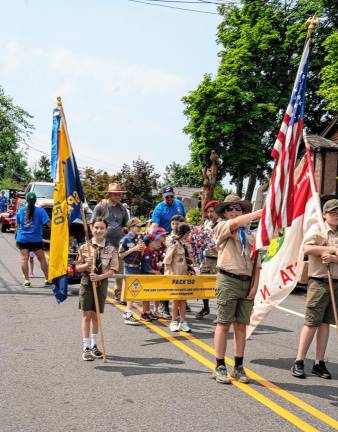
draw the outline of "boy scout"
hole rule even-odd
[[[313,225],[313,230],[305,240],[304,249],[304,253],[309,257],[308,266],[308,274],[309,278],[304,325],[300,335],[298,351],[295,363],[292,368],[292,375],[299,378],[305,378],[304,365],[304,361],[309,348],[315,334],[317,331],[316,344],[316,359],[312,368],[312,373],[324,379],[331,379],[331,374],[327,369],[324,361],[325,353],[329,336],[329,325],[334,323],[334,316],[333,309],[330,297],[328,281],[328,267],[332,275],[335,297],[337,301],[338,294],[338,199],[333,199],[326,202],[323,208],[323,215],[325,222],[325,231],[321,232],[319,224]]]
[[[251,233],[243,227],[252,221],[261,217],[262,210],[250,213],[252,203],[240,199],[237,195],[228,195],[223,203],[216,205],[215,210],[218,215],[227,219],[219,222],[214,231],[216,247],[218,251],[218,257],[217,264],[218,270],[216,287],[217,305],[217,322],[214,339],[216,355],[216,367],[212,373],[217,382],[224,384],[231,384],[231,378],[227,371],[224,361],[227,343],[228,331],[232,323],[234,327],[234,346],[235,366],[231,377],[243,383],[249,383],[243,367],[243,361],[246,333],[246,326],[249,322],[255,296],[257,291],[259,271],[259,264],[256,268],[256,274],[252,275],[253,271],[253,262],[251,256],[250,257],[254,239]],[[252,276],[254,276],[254,284],[250,285]]]

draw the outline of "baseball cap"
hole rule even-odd
[[[338,199],[331,199],[324,204],[323,209],[323,213],[326,213],[338,208]]]
[[[27,193],[26,197],[26,201],[30,201],[35,200],[37,199],[36,194],[34,192],[30,192],[28,193]]]
[[[219,201],[217,200],[211,200],[207,202],[204,208],[204,210],[207,210],[208,208],[215,207],[218,203],[219,205]]]
[[[146,223],[142,223],[142,222],[139,218],[135,217],[133,217],[129,219],[127,223],[127,227],[130,228],[134,226],[142,227],[146,225]]]
[[[174,190],[172,186],[167,186],[163,189],[163,193],[162,191],[164,197],[169,196],[173,196],[174,194]]]

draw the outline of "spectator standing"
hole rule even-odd
[[[104,199],[95,206],[92,217],[92,221],[99,217],[105,218],[108,224],[106,239],[117,249],[119,247],[119,243],[124,234],[123,228],[127,226],[129,218],[126,208],[121,203],[121,199],[125,191],[119,183],[111,183],[108,187],[108,199]],[[122,288],[122,279],[117,279],[115,283],[114,294],[116,299],[120,301],[120,299]],[[123,273],[123,262],[120,258],[118,273]]]
[[[172,231],[171,224],[171,220],[174,215],[179,215],[185,218],[186,214],[183,204],[180,200],[176,199],[175,198],[174,190],[172,186],[166,186],[163,190],[163,201],[156,206],[152,215],[151,220],[150,232],[156,233],[159,226],[162,227],[169,233]]]
[[[5,195],[5,191],[3,191],[1,192],[0,203],[0,212],[5,212],[7,211],[8,201],[7,197]]]

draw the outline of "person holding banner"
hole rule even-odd
[[[262,210],[250,213],[252,205],[250,201],[242,200],[236,195],[228,195],[223,202],[215,207],[215,212],[226,220],[219,222],[214,231],[216,247],[218,252],[217,266],[218,270],[216,286],[217,308],[217,322],[214,339],[216,355],[216,366],[213,372],[213,377],[218,383],[231,384],[231,376],[242,383],[249,383],[248,378],[243,367],[246,332],[246,326],[250,321],[250,316],[253,306],[253,301],[257,291],[260,265],[254,265],[251,253],[254,240],[253,236],[244,226],[261,217]],[[232,323],[234,327],[234,345],[235,367],[230,377],[227,371],[224,360],[227,344],[228,332]]]
[[[308,266],[308,274],[309,278],[304,325],[300,335],[299,345],[296,360],[291,370],[294,377],[301,378],[305,378],[304,361],[315,334],[317,331],[316,342],[316,358],[311,373],[325,379],[332,379],[331,373],[327,370],[324,359],[329,336],[329,325],[335,323],[333,306],[330,297],[328,275],[328,269],[331,273],[333,281],[334,297],[337,300],[338,292],[338,199],[332,199],[325,203],[323,209],[323,215],[325,222],[325,232],[321,231],[319,224],[315,225],[304,241],[304,253],[309,257]]]
[[[108,278],[113,276],[114,273],[117,273],[119,268],[118,255],[115,249],[106,239],[107,230],[108,224],[106,220],[101,217],[97,217],[92,223],[91,228],[93,236],[89,242],[81,245],[78,251],[78,255],[76,269],[83,273],[81,280],[79,295],[79,307],[83,312],[81,329],[82,327],[83,348],[82,359],[85,361],[91,361],[97,358],[102,358],[103,354],[98,348],[98,329],[97,312],[95,306],[93,287],[92,283],[96,281],[99,305],[99,312],[103,314],[105,302],[107,296]]]

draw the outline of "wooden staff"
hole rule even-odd
[[[334,291],[332,276],[330,269],[330,265],[328,263],[327,266],[327,272],[329,287],[330,296],[333,310],[336,328],[337,336],[338,334],[338,317],[336,303]]]
[[[92,281],[92,284],[94,296],[95,306],[97,318],[99,331],[104,363],[107,363],[106,356],[104,337],[103,328],[100,315],[99,303],[98,299],[97,290],[97,286],[96,282]],[[86,242],[88,246],[88,252],[89,258],[92,258],[93,256],[91,252],[91,246],[89,240],[89,235],[87,223],[86,221],[84,209],[82,203],[81,204],[81,212],[82,218],[85,234]],[[93,265],[92,270],[93,271],[95,267],[95,263],[93,261]]]

